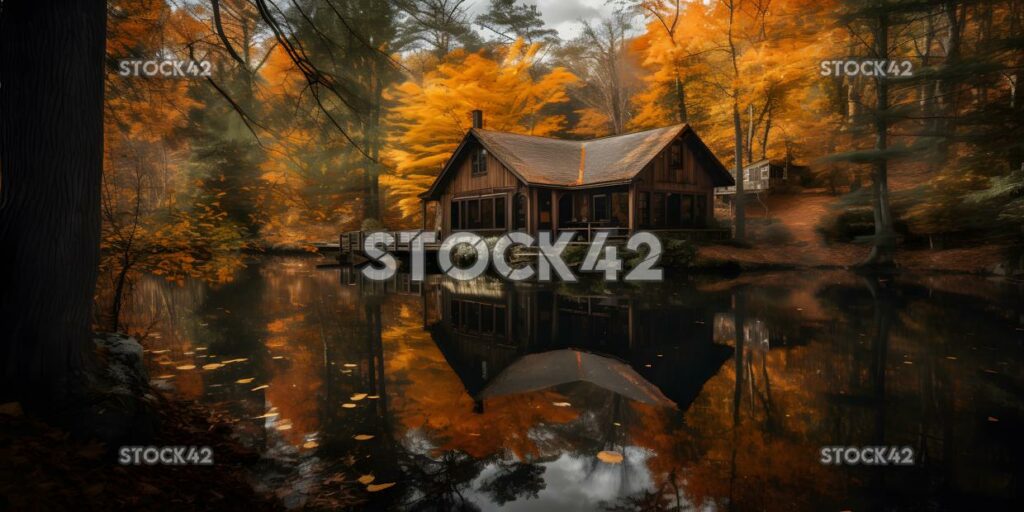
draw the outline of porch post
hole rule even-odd
[[[636,229],[636,194],[637,192],[635,183],[630,183],[628,194],[628,229],[630,236]]]
[[[551,191],[552,201],[552,207],[551,211],[552,217],[552,236],[556,236],[559,228],[558,221],[559,216],[559,212],[558,208],[561,195],[561,193],[556,190]]]
[[[422,231],[426,231],[427,225],[427,200],[424,198],[421,202]]]

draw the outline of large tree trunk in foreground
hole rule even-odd
[[[30,410],[54,410],[67,398],[69,379],[80,368],[90,342],[91,313],[99,256],[100,218],[100,193],[103,151],[103,109],[106,6],[100,0],[5,0],[0,15],[0,248],[0,381],[3,399],[18,399]]]

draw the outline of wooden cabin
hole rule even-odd
[[[809,178],[810,170],[807,166],[797,165],[788,160],[780,161],[770,161],[766,158],[743,167],[744,184],[744,194],[765,194],[791,191]],[[735,196],[737,187],[733,186],[715,187],[715,194],[719,196]],[[730,170],[731,175],[735,172]]]
[[[469,231],[488,237],[519,229],[535,235],[543,229],[557,233],[568,229],[583,232],[587,240],[596,231],[608,231],[611,236],[627,236],[638,230],[729,235],[726,230],[713,229],[713,196],[715,187],[734,185],[734,179],[687,123],[652,130],[581,141],[523,135],[483,129],[483,113],[474,110],[472,126],[429,189],[422,195],[424,230],[437,230],[442,238],[456,231]]]

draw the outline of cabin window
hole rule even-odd
[[[681,225],[686,226],[692,226],[694,218],[693,212],[694,206],[694,196],[690,195],[683,195],[681,198]]]
[[[494,323],[495,327],[494,332],[499,335],[505,335],[506,331],[506,312],[505,307],[495,306],[494,309]]]
[[[698,227],[704,227],[707,223],[707,219],[708,199],[706,195],[698,195],[696,198],[695,225]]]
[[[505,197],[496,197],[494,200],[494,228],[506,228],[506,223],[505,219],[506,215]]]
[[[609,219],[608,197],[603,194],[593,196],[593,213],[594,221],[608,221]]]
[[[483,333],[493,333],[494,329],[493,306],[489,305],[480,305],[480,331]]]
[[[640,192],[637,197],[637,203],[638,225],[644,226],[650,223],[650,192]]]
[[[451,201],[451,213],[450,217],[452,229],[462,229],[460,212],[461,208],[461,202],[455,201]]]
[[[611,207],[610,218],[612,226],[624,227],[628,227],[629,223],[629,197],[627,192],[616,192],[611,195]]]
[[[471,164],[472,164],[472,175],[482,175],[487,173],[487,153],[486,149],[481,148],[473,152]]]
[[[665,193],[653,193],[652,213],[651,224],[654,225],[663,225],[665,222]]]
[[[480,201],[478,200],[466,201],[468,208],[468,228],[481,228]]]
[[[505,196],[490,197],[458,200],[453,201],[451,206],[452,220],[451,228],[455,230],[466,229],[504,229],[506,225]]]

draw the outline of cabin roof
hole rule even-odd
[[[704,168],[710,172],[715,186],[732,185],[734,180],[731,175],[686,123],[661,128],[588,140],[566,140],[472,128],[432,186],[421,197],[432,197],[469,139],[475,139],[524,183],[531,185],[543,185],[559,187],[581,187],[629,182],[633,180],[656,155],[678,136],[689,131],[693,142],[692,147],[698,155]]]

